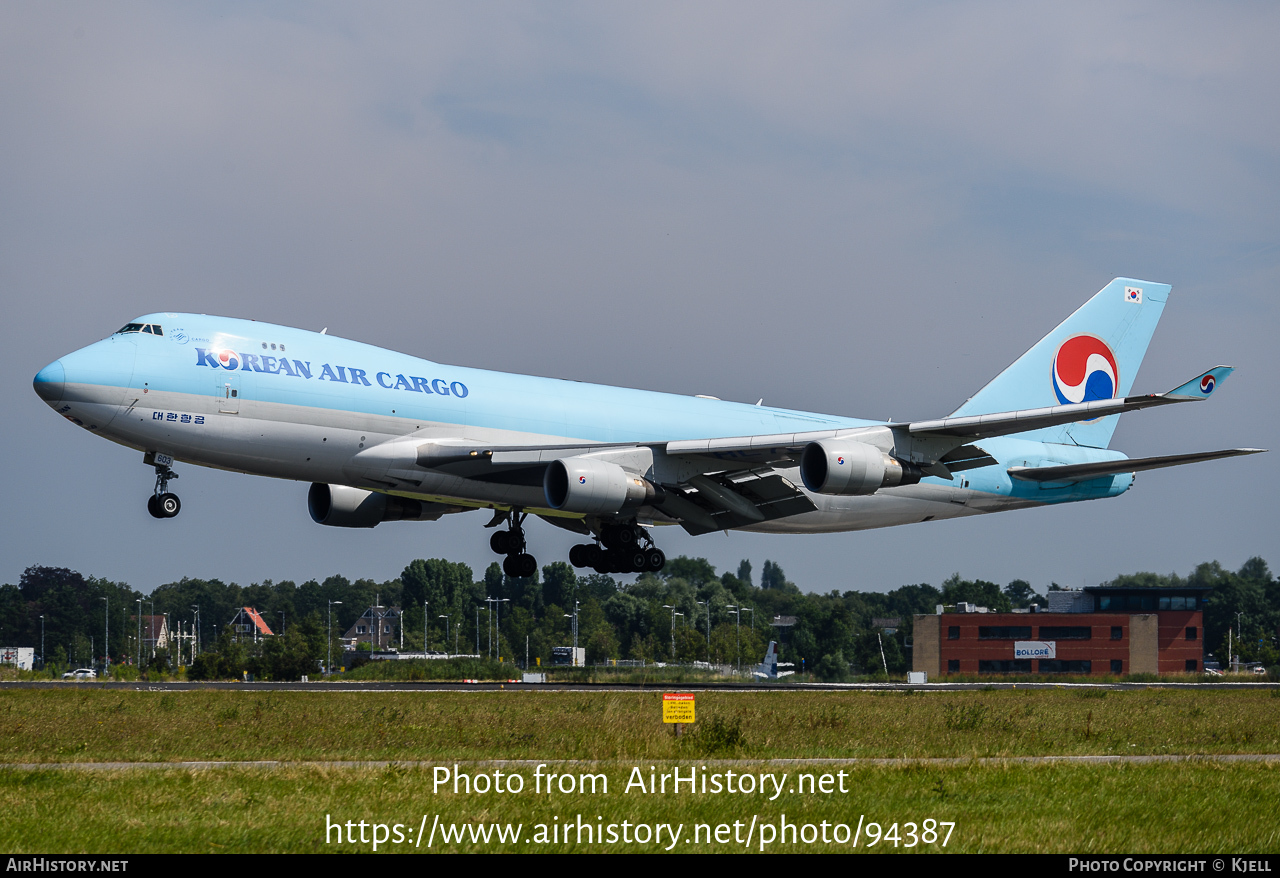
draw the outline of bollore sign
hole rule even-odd
[[[1037,641],[1014,641],[1014,659],[1056,659],[1056,642],[1052,641],[1045,642]]]

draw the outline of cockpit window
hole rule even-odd
[[[134,323],[128,323],[120,329],[114,334],[141,333],[152,334],[158,336],[163,336],[161,325]]]

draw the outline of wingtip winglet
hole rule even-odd
[[[1207,371],[1174,389],[1162,395],[1162,397],[1183,400],[1204,399],[1209,397],[1217,388],[1234,370],[1232,366],[1219,365]]]

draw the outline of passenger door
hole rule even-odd
[[[222,413],[239,413],[241,383],[237,372],[226,372],[218,375],[218,381],[215,387],[215,394],[218,398],[218,410]]]

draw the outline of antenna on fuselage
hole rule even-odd
[[[327,327],[326,327],[320,331],[320,334],[323,335],[327,334]]]

